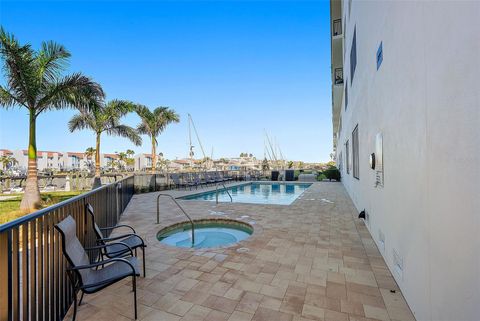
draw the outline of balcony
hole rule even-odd
[[[332,36],[335,38],[341,36],[342,36],[342,19],[335,19],[337,20],[333,20]]]

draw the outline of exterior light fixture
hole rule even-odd
[[[370,154],[369,161],[370,166],[373,171],[375,168],[376,163],[375,158],[375,153],[371,153],[373,154]]]

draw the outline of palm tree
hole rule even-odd
[[[152,172],[154,173],[156,169],[157,161],[156,148],[158,144],[157,137],[160,133],[164,131],[167,126],[171,123],[178,123],[180,119],[179,115],[174,111],[166,107],[158,107],[151,112],[146,106],[141,105],[137,105],[136,110],[137,113],[141,119],[141,123],[138,125],[137,130],[140,134],[144,134],[149,136],[151,140],[152,146]]]
[[[2,165],[2,169],[8,169],[16,164],[18,164],[18,162],[14,157],[7,155],[3,155],[5,156],[0,156],[0,162]]]
[[[135,153],[133,150],[129,149],[127,149],[126,152],[127,157],[125,162],[127,166],[130,170],[133,169],[134,169],[135,161],[134,157]]]
[[[134,106],[131,102],[119,100],[113,100],[106,103],[93,105],[89,110],[85,110],[74,116],[72,118],[69,122],[69,130],[72,132],[76,130],[90,129],[95,132],[96,137],[95,158],[95,176],[93,186],[95,188],[101,186],[100,157],[100,144],[102,132],[108,135],[125,137],[131,141],[137,146],[141,145],[142,139],[132,127],[120,124],[120,119],[128,113],[133,111]]]
[[[36,122],[40,114],[56,109],[75,108],[86,108],[93,102],[99,102],[103,99],[104,94],[100,86],[89,78],[79,73],[62,76],[68,64],[70,53],[61,45],[51,41],[42,43],[38,51],[33,50],[30,45],[21,45],[14,36],[8,33],[0,26],[0,56],[3,62],[3,69],[5,73],[6,84],[0,87],[0,107],[9,108],[17,106],[27,108],[29,116],[28,171],[25,192],[20,205],[21,210],[29,211],[39,207],[41,200],[38,184],[37,171]]]
[[[87,158],[92,158],[95,154],[96,151],[95,148],[91,147],[89,147],[85,150],[85,154]]]

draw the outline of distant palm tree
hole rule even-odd
[[[2,165],[2,169],[8,169],[13,166],[19,163],[18,162],[14,157],[7,155],[3,155],[5,156],[0,156],[0,162]]]
[[[93,188],[97,188],[101,185],[100,158],[100,150],[101,134],[105,133],[108,135],[126,137],[137,146],[141,145],[142,139],[132,127],[120,124],[120,119],[127,114],[134,110],[134,106],[131,102],[119,100],[112,100],[107,103],[94,105],[90,110],[81,112],[73,117],[69,122],[69,130],[72,132],[78,130],[89,129],[95,132],[96,136],[95,161],[95,176]]]
[[[92,158],[95,154],[96,152],[95,148],[91,147],[88,147],[85,152],[86,157],[88,158]]]
[[[134,157],[135,153],[133,150],[129,149],[127,149],[126,152],[127,157],[125,163],[126,161],[127,168],[128,166],[130,170],[134,169],[135,161]]]
[[[0,56],[4,62],[3,69],[5,73],[5,85],[0,86],[0,107],[8,108],[18,106],[27,108],[29,116],[28,171],[25,191],[20,206],[22,210],[29,211],[39,207],[41,200],[38,184],[36,134],[36,119],[41,114],[55,109],[76,108],[87,108],[92,102],[99,102],[103,99],[104,94],[100,86],[89,78],[79,73],[62,76],[68,64],[70,53],[61,45],[51,41],[42,43],[38,51],[33,50],[30,45],[20,45],[15,37],[0,27]]]
[[[152,172],[155,172],[157,163],[156,147],[158,146],[157,137],[160,133],[164,131],[167,126],[171,123],[178,123],[180,119],[179,115],[174,111],[166,107],[158,107],[151,112],[146,106],[141,105],[137,105],[136,110],[137,113],[141,119],[141,123],[137,127],[138,132],[149,136],[151,140],[152,146]]]

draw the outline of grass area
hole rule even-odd
[[[24,194],[1,194],[0,196],[12,196],[14,197],[6,200],[0,200],[0,225],[25,215],[29,213],[19,210],[21,199]],[[69,192],[60,191],[56,192],[47,192],[41,193],[42,203],[42,208],[47,207],[83,193],[85,191],[71,191]]]

